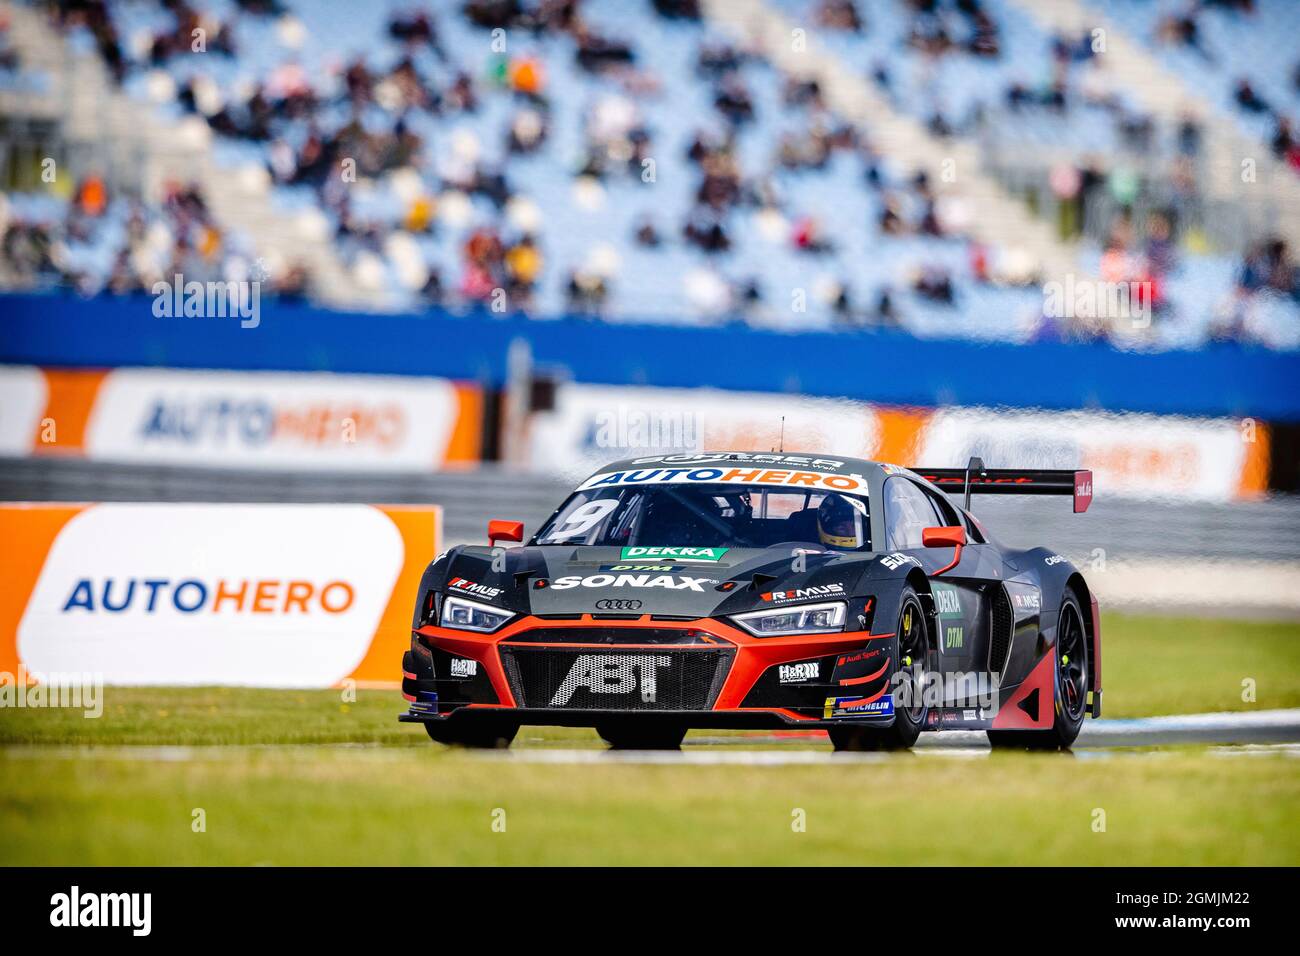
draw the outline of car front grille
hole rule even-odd
[[[654,711],[707,710],[713,705],[729,670],[735,648],[663,646],[643,646],[623,649],[543,647],[503,643],[500,648],[502,662],[517,705],[529,709],[554,709]]]
[[[539,644],[556,645],[571,644],[616,646],[629,644],[644,645],[667,645],[726,646],[726,641],[702,628],[688,627],[634,627],[603,624],[598,626],[533,628],[512,636],[509,642],[517,644]],[[640,615],[633,615],[627,619],[636,620]]]

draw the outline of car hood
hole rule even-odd
[[[736,548],[689,554],[678,548],[675,554],[644,555],[616,547],[528,546],[509,550],[498,556],[495,569],[490,548],[464,547],[448,554],[444,592],[504,607],[523,614],[627,613],[703,617],[790,604],[849,597],[857,592],[860,579],[873,566],[875,555],[810,552],[796,556],[790,548],[756,549]]]

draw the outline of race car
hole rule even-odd
[[[635,458],[610,464],[582,482],[524,546],[503,548],[497,542],[522,542],[522,522],[490,521],[487,546],[456,546],[433,560],[422,577],[414,614],[411,649],[403,657],[404,721],[421,723],[435,742],[473,747],[507,747],[522,724],[592,727],[614,748],[673,749],[694,728],[824,728],[836,750],[908,749],[922,731],[983,730],[996,747],[1069,748],[1087,715],[1101,715],[1101,636],[1097,602],[1082,573],[1064,557],[1047,549],[1002,546],[970,511],[971,494],[1055,494],[1071,496],[1076,514],[1088,510],[1093,478],[1086,470],[991,470],[973,458],[965,469],[921,468],[807,454],[719,452]]]

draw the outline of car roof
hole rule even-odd
[[[791,469],[798,468],[836,474],[864,476],[876,468],[890,470],[898,467],[864,459],[819,453],[738,451],[719,451],[715,452],[683,453],[645,456],[613,462],[602,467],[595,474],[659,467],[681,467],[726,464],[782,467]]]

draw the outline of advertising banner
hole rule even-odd
[[[48,391],[45,378],[40,369],[28,366],[0,366],[0,455],[24,456],[30,453],[40,431],[40,424],[48,403]]]
[[[714,389],[681,389],[595,386],[565,383],[558,391],[554,410],[534,415],[530,429],[531,464],[538,470],[559,471],[571,478],[584,477],[609,462],[622,458],[715,450],[775,450],[780,447],[796,452],[834,449],[842,456],[867,456],[879,443],[881,425],[876,410],[861,403],[759,393],[733,392]]]
[[[441,509],[357,505],[186,504],[111,504],[83,505],[0,504],[0,576],[0,671],[16,674],[20,665],[29,673],[94,673],[109,685],[231,685],[273,687],[331,687],[348,678],[367,683],[400,681],[400,657],[409,644],[411,615],[421,573],[440,549]]]
[[[731,450],[769,450],[865,458],[910,466],[963,467],[972,456],[980,456],[988,467],[1091,469],[1101,496],[1153,497],[1226,502],[1260,495],[1268,488],[1269,432],[1265,423],[1234,419],[1206,419],[1151,415],[952,407],[935,409],[899,408],[852,401],[706,389],[594,386],[574,384],[560,386],[553,410],[534,414],[530,427],[531,465],[576,481],[615,460],[683,452]]]
[[[9,366],[0,368],[0,452],[11,454],[67,454],[105,461],[214,467],[383,471],[424,471],[479,459],[482,424],[481,387],[437,378],[300,373],[130,369],[108,371],[58,370]]]
[[[917,441],[919,463],[934,467],[961,467],[973,456],[980,456],[988,467],[1075,468],[1091,469],[1100,496],[1151,497],[1226,502],[1263,493],[1267,489],[1268,431],[1264,424],[1232,419],[1195,419],[1182,417],[1090,412],[1061,413],[984,409],[950,408],[937,410],[924,424]]]

